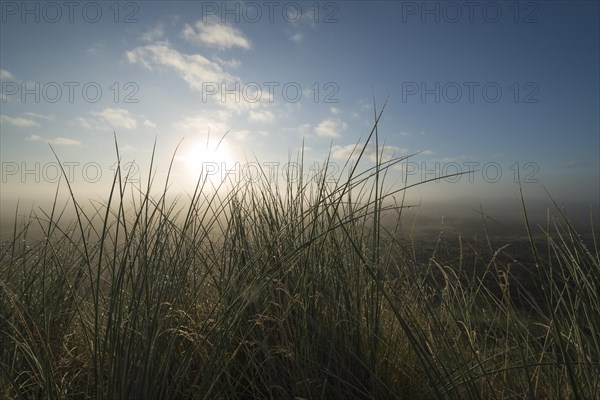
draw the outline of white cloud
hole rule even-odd
[[[341,110],[340,109],[335,107],[331,107],[330,110],[331,113],[335,115],[337,115],[341,113]]]
[[[210,131],[210,135],[218,135],[219,137],[225,134],[230,128],[224,121],[224,120],[217,117],[198,115],[197,116],[187,117],[177,122],[173,123],[173,127],[181,131],[186,134],[196,134],[201,133],[203,134]]]
[[[562,168],[576,168],[580,166],[581,166],[581,162],[575,160],[571,160],[561,165]]]
[[[160,40],[164,38],[165,33],[164,24],[160,23],[158,25],[151,29],[145,32],[142,36],[142,40],[148,42],[152,42]]]
[[[354,143],[349,145],[341,146],[333,146],[331,152],[332,158],[339,160],[345,161],[349,159],[353,161],[357,160],[361,152],[364,145],[362,144],[355,145]],[[396,157],[400,157],[408,154],[408,150],[406,149],[395,146],[387,145],[379,147],[379,154],[380,162],[388,161]],[[363,154],[363,159],[366,159],[373,163],[375,163],[377,159],[375,151],[375,146],[373,143],[369,143]]]
[[[81,142],[77,140],[62,137],[58,137],[56,138],[48,139],[47,142],[51,144],[67,146],[77,146],[77,147],[81,146]]]
[[[0,123],[5,124],[3,123],[7,123],[21,128],[28,127],[39,127],[40,125],[39,123],[31,119],[24,118],[20,117],[12,117],[4,115],[0,115]]]
[[[285,131],[289,131],[299,135],[300,136],[305,137],[309,137],[313,136],[311,132],[311,125],[307,123],[306,123],[294,128],[284,128]]]
[[[290,37],[290,40],[294,42],[299,44],[302,43],[304,37],[302,33],[296,33]]]
[[[86,49],[86,53],[90,54],[88,55],[96,56],[100,54],[106,47],[104,43],[103,43],[97,42],[99,43],[94,43],[92,46]]]
[[[15,79],[14,75],[10,72],[6,70],[2,69],[0,69],[0,79]]]
[[[265,109],[261,110],[252,110],[251,109],[249,118],[251,121],[258,122],[268,123],[273,121],[275,116],[273,112],[269,110],[263,110]]]
[[[218,62],[212,61],[199,54],[184,54],[174,49],[167,43],[157,43],[136,48],[125,53],[128,61],[132,63],[138,63],[151,70],[155,68],[166,67],[176,72],[188,85],[191,89],[200,92],[204,89],[206,97],[205,101],[217,107],[216,112],[228,118],[234,113],[238,115],[244,115],[247,120],[258,122],[272,122],[275,118],[275,114],[271,111],[272,105],[269,93],[262,88],[262,93],[255,93],[254,86],[242,87],[240,79],[226,72],[219,63],[235,64],[237,60],[225,61],[219,58],[215,58]],[[211,84],[210,90],[216,90],[216,93],[210,92],[205,84]],[[255,102],[259,95],[261,95],[260,100]],[[232,90],[238,92],[233,95]]]
[[[92,128],[92,126],[88,120],[82,117],[78,117],[69,122],[72,125],[78,126],[84,129],[91,130]]]
[[[30,136],[25,140],[34,141],[39,141],[44,142],[55,145],[66,146],[74,146],[78,147],[81,146],[81,142],[77,140],[61,137],[46,139],[43,138],[38,135],[34,134]]]
[[[92,115],[99,117],[114,128],[132,129],[136,128],[137,124],[136,120],[130,115],[128,110],[120,109],[107,108],[100,112],[92,112]]]
[[[333,146],[331,151],[331,155],[333,159],[341,160],[345,160],[349,159],[356,160],[361,150],[360,145],[347,145],[345,146]]]
[[[238,130],[233,130],[229,132],[227,137],[232,139],[235,141],[245,141],[251,139],[255,141],[259,137],[266,137],[270,135],[269,131],[262,130],[254,131],[246,129],[242,129]]]
[[[241,61],[234,59],[228,60],[224,60],[217,56],[213,56],[213,60],[222,65],[229,66],[227,67],[234,68],[239,68],[241,65]]]
[[[22,115],[24,116],[41,119],[49,121],[53,121],[54,120],[54,116],[49,115],[45,115],[32,112],[24,112]]]
[[[300,146],[295,148],[295,151],[301,154],[301,153],[305,152],[303,153],[313,152],[314,150],[313,148],[305,145],[304,147]]]
[[[193,43],[203,44],[223,50],[235,47],[250,49],[252,45],[249,39],[245,37],[243,33],[238,29],[233,27],[229,24],[220,22],[218,19],[213,17],[204,22],[201,20],[197,21],[194,26],[185,24],[182,34],[184,38]]]
[[[475,160],[475,157],[468,155],[460,155],[462,156],[448,157],[444,158],[440,161],[443,162],[448,163],[452,162],[471,161]]]
[[[124,144],[126,145],[119,145],[119,152],[122,153],[127,152],[131,152],[136,150],[136,148],[128,144]]]
[[[149,128],[156,128],[157,125],[153,122],[149,120],[145,119],[143,123],[143,126]]]
[[[347,128],[347,124],[339,119],[330,119],[332,118],[323,120],[319,123],[315,130],[318,136],[327,137],[340,137],[342,132]]]
[[[263,90],[260,94],[251,87],[245,87],[242,85],[223,84],[215,95],[207,96],[207,99],[215,104],[221,109],[220,112],[229,116],[233,113],[242,116],[244,113],[249,120],[259,122],[270,122],[274,120],[275,114],[270,110],[274,106],[271,102],[269,93]],[[237,93],[228,93],[224,90],[233,91]],[[254,101],[259,95],[261,100]]]
[[[247,129],[240,129],[242,130],[238,130],[232,131],[227,135],[232,138],[236,141],[242,141],[246,140],[251,137],[252,133],[252,131]]]
[[[593,166],[593,164],[591,163],[574,160],[571,160],[561,165],[562,168],[570,168],[568,169],[576,168],[580,168]]]
[[[407,137],[408,136],[414,136],[415,134],[414,132],[404,131],[400,131],[399,134],[401,136]],[[421,131],[417,134],[422,135],[426,134],[425,133],[424,131]]]
[[[202,91],[202,82],[212,83],[233,82],[236,78],[223,71],[220,65],[211,61],[199,54],[192,55],[181,53],[176,50],[169,47],[168,44],[161,43],[143,46],[126,52],[126,57],[130,63],[139,63],[151,70],[156,66],[162,66],[171,68],[179,74],[182,79],[188,83],[191,88],[198,91]]]

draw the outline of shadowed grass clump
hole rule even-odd
[[[345,180],[329,181],[327,171],[309,180],[289,179],[283,190],[267,179],[248,184],[235,184],[226,191],[209,189],[207,181],[199,181],[188,202],[167,199],[168,180],[156,196],[152,174],[143,189],[132,186],[118,168],[105,204],[81,205],[67,184],[77,218],[73,224],[65,223],[57,201],[52,210],[37,212],[21,223],[15,219],[14,235],[0,249],[0,398],[195,399],[317,398],[330,399],[598,398],[600,389],[600,301],[598,293],[600,258],[595,236],[592,249],[586,246],[557,206],[558,218],[550,218],[543,247],[529,235],[532,263],[516,261],[506,246],[490,247],[485,254],[461,239],[458,259],[451,261],[440,250],[446,240],[441,233],[427,262],[419,263],[399,234],[403,205],[393,197],[407,189],[385,190],[386,170],[405,159],[381,160],[377,129],[380,113],[366,143],[355,148],[361,157],[373,136],[378,152],[376,165],[359,173],[358,163],[344,166]],[[42,240],[32,240],[27,232],[34,227],[44,232]],[[395,215],[398,222],[389,229],[380,222]]]

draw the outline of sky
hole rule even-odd
[[[475,1],[471,2],[409,1],[259,1],[255,2],[143,1],[50,2],[1,0],[0,31],[0,150],[1,170],[0,217],[12,220],[18,201],[20,209],[47,205],[53,198],[62,166],[78,199],[107,197],[117,158],[114,139],[116,135],[122,164],[134,182],[146,182],[154,143],[156,147],[155,173],[158,180],[165,179],[172,156],[171,191],[190,194],[199,175],[241,181],[256,179],[258,165],[269,172],[274,182],[283,183],[287,172],[298,170],[294,162],[303,147],[306,174],[323,170],[329,154],[328,173],[335,179],[348,159],[355,161],[354,146],[367,140],[377,114],[386,103],[378,128],[380,152],[384,158],[412,156],[391,168],[385,181],[390,189],[458,172],[473,172],[409,188],[409,198],[424,210],[459,209],[469,213],[482,204],[490,211],[518,204],[520,175],[523,192],[534,207],[549,203],[549,196],[578,210],[598,207],[600,171],[599,1]],[[359,169],[369,168],[375,159],[375,140],[371,139]]]

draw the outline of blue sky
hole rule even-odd
[[[282,168],[304,142],[307,163],[322,162],[331,150],[331,161],[342,166],[356,142],[367,137],[373,122],[373,90],[378,110],[389,97],[379,130],[385,156],[423,152],[409,160],[412,164],[392,169],[388,181],[392,187],[459,170],[484,169],[457,182],[439,181],[411,190],[410,195],[423,204],[441,202],[468,204],[514,201],[519,191],[514,179],[515,163],[519,163],[527,196],[545,199],[544,187],[559,201],[597,204],[599,196],[600,133],[599,120],[599,3],[594,1],[499,2],[406,2],[400,1],[274,2],[271,16],[268,2],[136,1],[132,2],[81,2],[71,10],[62,2],[2,2],[0,63],[2,86],[1,112],[2,212],[13,212],[17,200],[40,204],[55,193],[56,164],[48,142],[71,170],[73,187],[80,196],[106,194],[115,157],[113,131],[117,134],[123,160],[140,176],[146,175],[153,142],[156,137],[159,173],[166,173],[168,162],[178,142],[183,139],[173,170],[174,190],[189,191],[203,162],[216,163],[219,169],[243,168],[248,159]],[[364,165],[368,167],[375,146],[371,143]]]

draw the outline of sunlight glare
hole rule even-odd
[[[220,138],[216,139],[210,138],[208,141],[199,139],[190,144],[184,157],[188,172],[196,180],[200,175],[204,175],[208,174],[208,176],[220,179],[222,170],[233,168],[234,158],[231,150],[226,140],[220,141]]]

